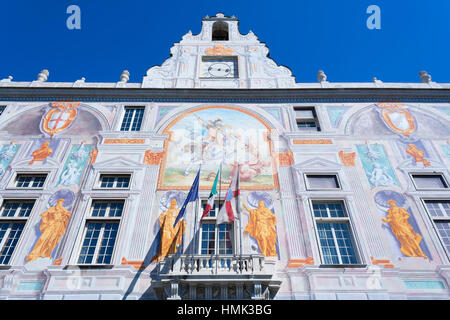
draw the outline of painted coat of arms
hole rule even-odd
[[[50,104],[51,109],[46,113],[42,119],[41,123],[41,127],[43,131],[47,134],[51,136],[55,135],[55,134],[65,130],[71,126],[77,116],[77,107],[81,104],[78,102],[54,102]]]
[[[377,105],[381,110],[381,115],[382,119],[389,129],[396,133],[406,137],[410,136],[415,132],[417,128],[416,123],[412,115],[402,104],[394,103],[377,103]]]

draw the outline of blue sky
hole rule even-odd
[[[418,71],[425,70],[431,74],[433,81],[450,83],[450,0],[396,0],[292,1],[216,0],[204,1],[70,0],[10,1],[2,0],[0,6],[0,80],[10,75],[17,81],[33,81],[41,69],[50,69],[49,81],[74,81],[84,76],[87,82],[117,82],[123,69],[127,69],[131,72],[130,82],[141,82],[148,68],[162,63],[169,55],[169,48],[191,29],[194,34],[200,33],[201,20],[205,15],[213,16],[218,12],[239,18],[240,32],[245,34],[251,29],[269,48],[271,57],[279,64],[289,67],[298,82],[317,82],[317,70],[323,69],[331,82],[369,82],[374,77],[386,82],[419,82]],[[366,26],[367,15],[366,10],[369,5],[378,5],[381,9],[381,30],[369,30]],[[67,30],[67,7],[74,4],[81,8],[81,30]]]

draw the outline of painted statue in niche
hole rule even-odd
[[[276,249],[276,245],[275,247],[277,237],[276,228],[276,216],[272,213],[270,209],[266,208],[263,200],[260,200],[257,209],[250,209],[243,203],[244,208],[248,211],[250,215],[248,223],[244,230],[244,234],[247,233],[252,237],[256,239],[261,252],[263,255],[268,257],[273,256],[277,256]]]
[[[81,104],[78,102],[54,102],[50,104],[50,108],[42,118],[41,123],[41,130],[45,133],[51,137],[58,133],[63,131],[69,128],[75,120],[78,113],[77,108]]]
[[[149,252],[149,256],[152,257],[152,261],[160,260],[164,257],[160,254],[162,249],[160,247],[163,229],[162,231],[159,218],[163,213],[168,211],[172,204],[172,201],[175,200],[177,204],[177,209],[181,209],[178,206],[181,206],[184,202],[186,198],[186,194],[184,192],[176,190],[172,190],[164,193],[161,198],[159,202],[159,215],[154,223],[153,231],[155,235],[155,237],[150,247]]]
[[[408,220],[410,216],[406,209],[398,206],[397,205],[395,200],[390,200],[386,203],[391,207],[387,211],[387,217],[380,219],[384,222],[389,224],[393,233],[400,244],[401,245],[400,250],[404,255],[411,257],[421,257],[428,258],[425,254],[420,247],[420,243],[422,240],[422,236],[414,231]]]
[[[395,133],[403,137],[410,137],[417,129],[417,125],[415,120],[413,116],[405,106],[401,103],[377,103],[378,110],[383,121],[388,128]]]
[[[186,228],[186,221],[181,220],[174,226],[175,220],[179,212],[177,200],[175,198],[171,200],[169,208],[165,211],[161,213],[158,219],[160,228],[160,240],[158,254],[152,258],[152,262],[157,262],[171,254],[175,254],[177,246],[181,245],[182,241],[182,238]]]
[[[399,186],[397,181],[393,170],[391,166],[384,150],[383,146],[378,144],[366,144],[364,145],[357,145],[356,147],[368,180],[370,184],[371,188],[383,186],[385,187],[390,186]]]
[[[11,162],[19,147],[19,146],[15,144],[15,141],[13,141],[8,145],[3,146],[0,150],[0,178],[4,174],[8,166]]]
[[[234,107],[207,107],[179,116],[171,126],[165,131],[171,134],[164,163],[165,167],[162,172],[161,187],[169,189],[178,188],[187,188],[192,184],[193,178],[201,163],[202,167],[200,186],[205,189],[212,186],[211,174],[216,173],[222,161],[222,175],[223,183],[229,183],[231,178],[238,169],[239,164],[241,183],[242,188],[273,189],[274,181],[269,142],[267,138],[268,128],[258,119]]]
[[[382,227],[389,233],[389,240],[393,253],[397,258],[406,257],[421,257],[431,259],[430,253],[424,241],[412,211],[408,206],[406,198],[401,194],[397,192],[389,190],[384,190],[376,193],[374,197],[375,202],[379,210],[380,216],[380,221],[383,222]]]
[[[31,148],[32,151],[30,152],[29,156],[32,158],[29,163],[31,165],[38,161],[42,162],[42,164],[45,164],[48,158],[53,157],[58,146],[61,140],[57,139],[46,140],[44,139],[37,139],[33,144]]]
[[[259,191],[255,191],[250,193],[247,199],[248,205],[252,208],[249,208],[244,202],[243,205],[244,209],[249,213],[248,222],[243,232],[244,236],[248,236],[250,244],[251,253],[260,253],[267,257],[277,257],[278,256],[277,221],[273,207],[273,201],[268,193]]]
[[[40,234],[31,252],[26,257],[26,262],[32,262],[40,258],[48,259],[52,259],[52,253],[54,252],[66,230],[72,212],[70,210],[75,198],[74,194],[69,190],[63,190],[58,191],[50,197],[49,202],[50,207],[47,210],[40,214],[41,220],[39,227]]]
[[[64,166],[57,185],[69,186],[78,184],[81,178],[84,169],[90,157],[90,153],[93,147],[92,145],[85,145],[83,141],[80,145],[76,145],[72,146],[71,150]]]

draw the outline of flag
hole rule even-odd
[[[185,201],[182,207],[179,212],[178,216],[176,218],[173,226],[175,227],[178,221],[184,216],[186,209],[186,208],[189,203],[194,201],[198,199],[199,182],[200,170],[199,170],[191,188]]]
[[[220,168],[217,173],[211,190],[207,203],[203,212],[203,214],[200,220],[201,220],[206,216],[207,216],[212,207],[213,207],[215,198],[218,192],[217,191],[217,183],[219,178],[219,174]]]
[[[225,201],[218,214],[216,222],[217,224],[234,222],[235,218],[235,213],[240,214],[240,198],[239,175],[239,167],[231,182],[225,197]],[[234,198],[237,201],[233,201]]]

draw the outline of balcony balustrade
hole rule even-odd
[[[152,281],[152,285],[160,298],[171,299],[270,299],[278,291],[281,281],[272,279],[275,271],[276,258],[268,258],[258,254],[254,255],[249,254],[241,255],[195,255],[183,254],[181,255],[171,255],[160,261],[156,269],[156,279]]]

